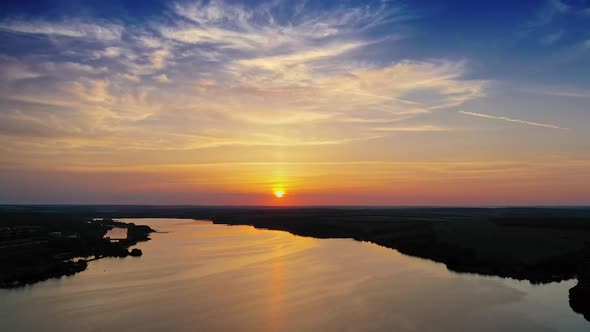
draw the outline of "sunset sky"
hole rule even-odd
[[[19,1],[1,1],[0,13],[0,203],[262,205],[590,205],[590,1],[331,1],[203,1]],[[282,199],[273,195],[283,190]]]

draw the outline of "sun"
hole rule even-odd
[[[286,193],[282,190],[276,190],[275,189],[274,194],[277,198],[282,198],[285,194]]]

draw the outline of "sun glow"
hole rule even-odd
[[[282,190],[276,190],[275,189],[274,194],[277,198],[282,198],[285,194],[286,193]]]

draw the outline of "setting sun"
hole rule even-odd
[[[0,331],[43,332],[126,327],[129,332],[147,329],[181,331],[201,330],[251,332],[371,330],[388,331],[590,331],[590,0],[523,0],[517,1],[411,0],[106,0],[100,1],[0,0]]]

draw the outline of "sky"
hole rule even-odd
[[[0,8],[0,204],[179,204],[214,205],[451,205],[455,206],[554,205],[590,205],[590,1],[320,1],[136,1],[4,0]],[[282,199],[273,193],[283,191]]]

